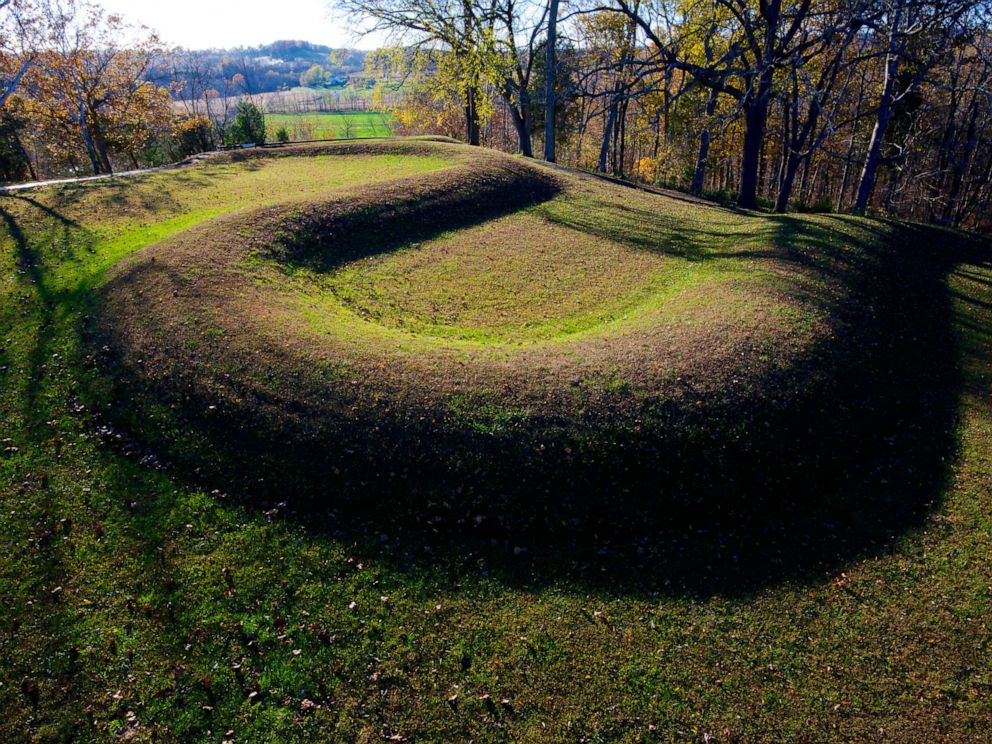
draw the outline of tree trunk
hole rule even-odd
[[[619,107],[618,118],[619,125],[615,129],[617,136],[617,144],[614,149],[616,157],[616,161],[613,173],[623,179],[625,171],[626,147],[626,130],[627,112],[629,99],[624,99]]]
[[[976,99],[972,103],[972,110],[967,131],[965,147],[961,157],[955,160],[951,186],[941,219],[944,224],[950,224],[954,219],[965,175],[970,166],[977,142],[977,120],[979,109]]]
[[[557,70],[556,47],[556,37],[559,0],[549,0],[549,8],[548,31],[546,47],[545,100],[544,159],[549,162],[555,162],[555,133],[556,99],[555,90]]]
[[[951,72],[947,121],[943,129],[943,134],[938,152],[936,175],[930,185],[929,202],[930,207],[928,218],[929,222],[943,222],[943,215],[946,211],[946,201],[939,217],[936,209],[943,194],[948,192],[947,181],[947,173],[952,162],[957,162],[954,152],[956,142],[958,111],[960,107],[960,98],[958,90],[958,75],[960,71],[959,67]],[[952,181],[954,176],[952,171]]]
[[[709,146],[711,141],[710,120],[715,110],[717,98],[716,90],[711,90],[706,107],[706,121],[700,135],[699,148],[696,161],[696,165],[690,189],[690,193],[699,194],[703,191]]]
[[[760,161],[767,119],[768,99],[772,84],[773,67],[767,66],[761,73],[751,99],[747,103],[745,109],[745,127],[741,166],[740,188],[737,205],[745,209],[755,209],[757,205],[757,192]]]
[[[606,173],[607,167],[607,158],[609,154],[610,145],[617,112],[618,104],[616,100],[612,100],[610,105],[607,117],[605,122],[603,135],[597,170],[602,173]]]
[[[85,148],[93,170],[94,175],[99,175],[103,173],[101,160],[100,160],[87,124],[84,108],[81,103],[77,115],[78,123]]]
[[[745,116],[745,129],[741,163],[740,185],[737,206],[746,209],[756,209],[757,202],[758,171],[762,141],[764,136],[766,105],[759,101],[755,101],[746,107]]]
[[[32,180],[38,180],[38,175],[33,161],[16,129],[13,129],[12,135],[15,145],[23,158]]]
[[[877,172],[881,159],[881,144],[891,116],[888,104],[883,104],[879,110],[869,143],[868,149],[860,180],[854,207],[856,214],[864,212],[873,193],[877,176]]]
[[[466,93],[465,113],[466,121],[466,133],[468,144],[478,146],[480,143],[480,130],[478,114],[476,104],[476,88],[471,84]]]
[[[810,103],[805,122],[801,130],[792,132],[792,136],[788,146],[788,155],[782,180],[776,200],[775,211],[783,214],[787,209],[799,167],[802,162],[808,164],[812,156],[812,151],[806,151],[804,155],[800,154],[809,142],[815,131],[819,120],[819,105],[814,101]],[[797,125],[798,115],[792,125]]]
[[[888,125],[893,115],[894,99],[893,91],[900,64],[896,34],[900,28],[903,8],[899,3],[893,17],[886,56],[883,88],[860,180],[854,211],[858,213],[864,212],[872,195],[881,158],[881,149]]]
[[[507,100],[507,106],[510,113],[510,117],[516,131],[518,137],[519,149],[522,155],[529,157],[533,157],[529,103],[525,98],[526,94],[521,92],[521,105],[519,109]]]
[[[779,160],[779,164],[775,181],[776,189],[780,195],[782,187],[785,180],[785,176],[790,150],[790,118],[788,108],[788,100],[783,96],[782,103],[782,119],[781,150]]]
[[[953,219],[953,224],[959,227],[973,211],[976,204],[987,203],[985,193],[986,187],[992,180],[992,157],[989,157],[980,175],[972,178],[970,186],[966,193],[966,199],[962,201]],[[983,140],[978,143],[979,152],[987,149],[987,143]]]
[[[791,194],[800,165],[801,159],[796,150],[790,149],[780,188],[776,198],[775,211],[779,213],[786,212]]]
[[[862,107],[864,99],[865,85],[865,79],[863,75],[860,82],[858,98],[856,103],[854,119],[855,123],[852,128],[851,137],[845,158],[840,190],[838,194],[835,206],[835,211],[840,212],[843,206],[846,195],[848,189],[849,177],[853,160],[857,137],[857,120],[860,119]]]
[[[35,60],[30,56],[26,56],[23,60],[19,69],[7,84],[0,95],[0,108],[3,108],[9,98],[17,89],[21,81],[25,76]]]

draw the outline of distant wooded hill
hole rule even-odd
[[[292,88],[300,84],[300,76],[315,64],[323,67],[329,80],[337,79],[346,80],[348,76],[363,71],[366,52],[352,49],[337,49],[327,46],[299,40],[280,40],[267,45],[229,49],[181,50],[170,56],[152,74],[158,84],[180,83],[174,97],[180,99],[193,99],[201,97],[206,90],[215,90],[223,96],[271,92]]]

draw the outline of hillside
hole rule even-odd
[[[992,389],[992,256],[986,243],[955,231],[893,221],[832,215],[769,215],[672,198],[452,142],[416,138],[224,153],[182,170],[1,196],[0,306],[0,553],[0,733],[51,741],[119,736],[138,741],[239,740],[780,741],[980,739],[992,721],[992,635],[986,611],[992,596]]]
[[[180,100],[201,96],[204,90],[213,89],[222,96],[253,95],[291,89],[299,85],[301,74],[315,64],[323,66],[329,76],[346,80],[349,76],[363,72],[365,51],[350,49],[334,49],[328,46],[295,40],[280,40],[267,45],[229,49],[188,50],[177,55],[166,65],[152,69],[151,78],[160,84],[182,83],[174,91],[175,99]]]

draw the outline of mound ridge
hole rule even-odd
[[[521,497],[639,492],[674,494],[762,490],[772,481],[808,477],[808,466],[835,455],[833,445],[807,424],[842,379],[820,352],[834,337],[838,320],[810,299],[811,271],[792,255],[785,280],[768,281],[770,258],[757,258],[753,277],[580,229],[562,215],[586,210],[581,183],[516,158],[445,143],[385,142],[335,150],[342,155],[394,153],[442,155],[451,164],[442,169],[291,204],[247,210],[215,218],[145,249],[120,265],[103,289],[104,306],[93,327],[119,382],[119,414],[155,446],[201,474],[254,490],[317,496],[365,492],[370,482],[387,482],[391,491],[456,491]],[[410,261],[420,262],[419,284],[444,283],[452,266],[473,266],[459,297],[419,296],[406,285]],[[600,274],[581,262],[604,256],[629,267],[614,299],[586,291]],[[555,326],[555,282],[587,273],[573,319]],[[460,314],[443,304],[482,302],[485,284],[494,282],[501,297],[520,291],[525,300]],[[546,255],[565,265],[558,279],[533,276]],[[609,187],[607,206],[628,220],[623,189]],[[815,285],[838,295],[829,308],[841,308],[845,288],[828,282]]]

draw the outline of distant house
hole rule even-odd
[[[363,74],[352,74],[348,76],[348,84],[355,89],[372,88],[376,86],[376,78]]]

